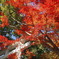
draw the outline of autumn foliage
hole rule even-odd
[[[0,23],[0,27],[4,27],[9,25],[7,16],[2,13],[1,12],[2,18],[1,16],[0,20],[2,23],[1,25]]]
[[[59,49],[58,50],[59,44],[59,0],[39,0],[41,1],[37,0],[8,0],[10,1],[7,0],[5,3],[4,1],[5,5],[10,5],[14,7],[16,11],[17,15],[22,15],[21,18],[22,16],[22,21],[19,20],[19,23],[20,23],[18,28],[14,28],[13,31],[14,29],[14,33],[18,34],[16,35],[22,35],[19,37],[20,38],[13,41],[14,40],[7,40],[9,39],[5,37],[1,35],[0,36],[0,42],[1,44],[0,45],[1,49],[6,47],[7,48],[6,46],[12,45],[11,44],[16,42],[20,40],[22,43],[21,39],[25,40],[26,42],[29,41],[32,43],[29,45],[36,45],[41,44],[45,47],[47,47],[52,50],[56,52],[57,53]],[[13,26],[9,23],[10,19],[9,21],[8,16],[4,15],[2,11],[1,13],[0,13],[2,17],[1,16],[0,21],[3,23],[0,24],[0,28],[2,28],[6,26],[8,27],[9,25],[10,27]],[[8,59],[13,59],[17,59],[15,55],[14,57],[15,54],[12,54],[8,56]],[[18,22],[17,20],[16,18],[16,22]],[[11,57],[11,55],[13,55],[12,58]],[[28,50],[27,53],[29,53]],[[32,54],[31,52],[30,54]]]

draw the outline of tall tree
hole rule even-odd
[[[1,55],[0,59],[3,59],[8,57],[8,59],[20,59],[21,57],[22,51],[30,46],[35,45],[33,46],[40,44],[41,44],[45,47],[46,47],[51,50],[58,54],[59,56],[59,48],[58,50],[59,44],[59,0],[39,0],[41,1],[37,0],[6,0],[3,4],[2,3],[3,7],[1,7],[0,17],[1,17],[0,20],[0,30],[1,28],[0,33],[1,31],[0,36],[0,48],[1,52],[0,55]],[[10,36],[9,37],[8,34],[9,32],[9,36],[12,32],[12,35],[17,35],[15,34],[19,35],[16,37],[15,36],[16,40],[9,40]],[[27,49],[26,54],[29,54],[31,57],[28,58],[31,59],[34,55],[31,51],[30,53]],[[4,10],[4,8],[6,9],[7,7],[7,10]],[[4,34],[5,32],[5,36]],[[2,30],[3,29],[5,30]],[[10,31],[11,29],[11,32]],[[11,50],[13,51],[10,51]]]

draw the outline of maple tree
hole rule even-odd
[[[33,46],[41,44],[45,47],[46,47],[51,50],[58,54],[59,56],[59,47],[58,49],[59,45],[59,0],[39,0],[41,1],[37,0],[6,0],[3,4],[6,6],[8,7],[6,8],[10,9],[4,12],[4,11],[3,9],[0,13],[1,17],[0,15],[1,19],[0,17],[0,28],[4,28],[7,27],[7,29],[10,28],[12,29],[13,33],[19,35],[16,39],[17,40],[10,40],[5,36],[7,35],[3,35],[1,31],[0,38],[0,44],[1,42],[0,46],[0,50],[1,50],[5,51],[2,53],[2,51],[0,55],[2,55],[0,58],[1,58],[5,59],[3,58],[13,59],[17,59],[22,58],[19,56],[21,56],[23,51],[30,46]],[[29,59],[31,59],[33,58],[31,57],[36,55],[34,54],[28,50],[27,49],[25,54],[27,55],[27,54],[29,55]],[[14,49],[14,50],[9,53],[10,49],[11,50],[13,49]],[[7,31],[6,29],[6,33],[8,33]],[[13,48],[11,48],[12,46]],[[6,55],[3,55],[4,54]]]

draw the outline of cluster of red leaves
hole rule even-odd
[[[4,13],[0,12],[0,15],[4,15]]]
[[[18,8],[22,7],[24,4],[25,2],[25,4],[28,3],[36,1],[37,0],[9,0],[11,1],[6,1],[7,4],[10,4],[15,7]]]
[[[8,38],[5,37],[0,35],[0,46],[1,50],[5,48],[6,48],[7,44],[10,44],[8,42]]]
[[[10,54],[8,57],[8,59],[17,59],[17,57],[16,53],[12,53],[14,54]]]
[[[4,27],[9,25],[9,24],[7,16],[2,13],[0,14],[3,15],[0,19],[0,20],[2,23],[1,22],[0,27]]]
[[[9,39],[4,36],[0,35],[0,50],[3,50],[7,48],[7,46],[11,45],[11,44],[16,42],[17,41],[19,40],[7,40]]]

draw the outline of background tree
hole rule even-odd
[[[59,23],[58,25],[59,21],[59,0],[39,0],[41,1],[37,0],[5,0],[1,1],[1,3],[2,7],[1,5],[0,18],[0,49],[1,51],[0,56],[1,54],[0,59],[8,58],[9,59],[19,59],[24,57],[26,59],[26,58],[30,59],[34,59],[34,58],[38,59],[42,52],[43,54],[46,50],[46,49],[50,51],[54,51],[54,53],[56,53],[59,57],[59,48],[58,50],[59,44]],[[22,57],[21,55],[22,53]],[[43,48],[44,47],[46,48]]]

